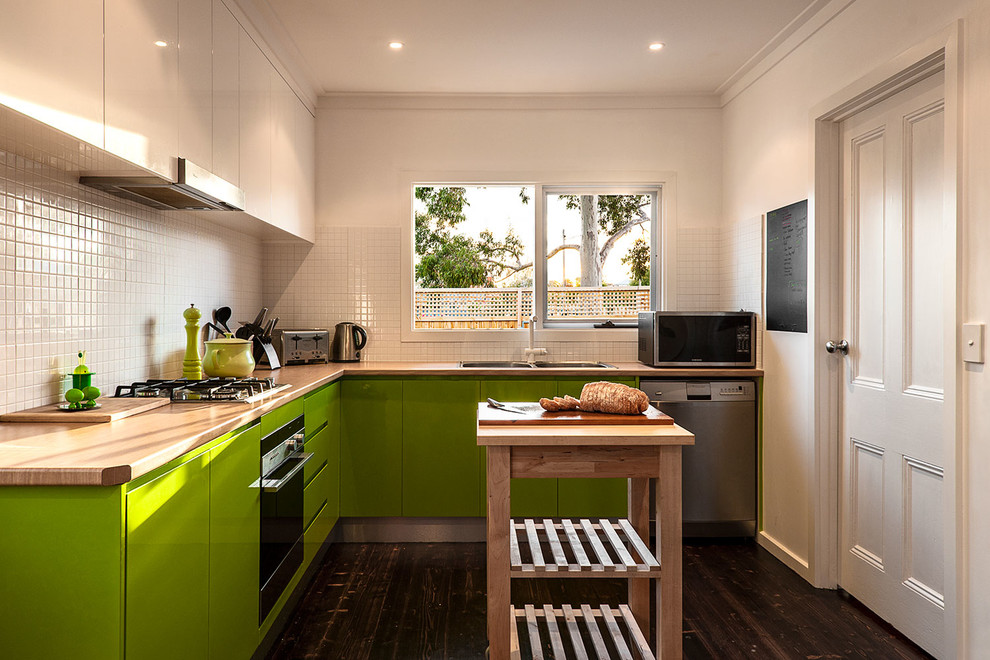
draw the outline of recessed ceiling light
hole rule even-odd
[[[162,47],[163,48],[168,46],[167,42],[163,40],[159,40],[154,42],[154,45],[158,47]]]
[[[393,50],[398,50],[402,49],[404,45],[402,42],[397,41],[393,41],[388,44],[389,48]]]
[[[665,44],[661,42],[655,42],[648,46],[649,50],[654,52],[662,50],[665,46]]]

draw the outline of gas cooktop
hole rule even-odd
[[[121,385],[116,388],[115,397],[168,397],[174,402],[208,403],[220,402],[254,403],[289,388],[290,384],[276,384],[272,378],[218,378],[200,380],[174,379],[151,379],[126,385]]]

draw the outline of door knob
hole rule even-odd
[[[844,339],[837,342],[831,340],[827,341],[825,345],[826,351],[831,354],[837,351],[844,355],[848,355],[849,345],[847,341]]]

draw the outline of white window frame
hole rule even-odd
[[[660,277],[659,288],[654,284],[651,296],[657,296],[659,309],[670,309],[676,305],[676,173],[665,171],[645,171],[636,170],[601,173],[562,172],[465,172],[459,171],[401,172],[398,183],[396,205],[402,230],[400,300],[401,341],[405,343],[435,342],[440,343],[499,343],[516,344],[528,341],[528,328],[490,330],[416,329],[413,311],[414,269],[413,224],[414,188],[418,186],[533,186],[534,219],[536,226],[536,243],[545,252],[543,211],[544,189],[561,190],[593,189],[597,191],[657,190],[659,199],[654,208],[657,230],[651,230],[651,278]],[[585,322],[579,325],[553,323],[544,327],[545,309],[545,287],[542,293],[535,291],[537,308],[543,307],[534,326],[538,342],[579,342],[636,341],[636,328],[594,328]],[[534,255],[534,290],[539,284],[539,276],[545,277],[545,259]]]
[[[536,219],[536,243],[540,248],[540,257],[534,257],[535,272],[534,283],[534,303],[542,309],[537,313],[543,328],[566,329],[590,329],[608,332],[622,331],[622,328],[594,328],[594,324],[606,320],[548,319],[548,281],[546,256],[548,248],[546,232],[546,201],[548,195],[580,195],[584,194],[605,195],[648,195],[652,196],[650,227],[651,255],[650,266],[650,309],[656,309],[657,301],[660,291],[660,256],[664,242],[659,231],[659,209],[663,196],[663,185],[641,186],[631,186],[557,185],[540,186],[537,194],[541,195],[539,207],[540,214]]]

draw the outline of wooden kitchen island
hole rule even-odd
[[[509,423],[515,414],[496,410],[483,403],[478,408],[478,444],[487,447],[487,612],[490,659],[503,660],[521,657],[519,629],[524,631],[534,658],[543,658],[543,641],[547,639],[554,658],[612,657],[653,658],[649,645],[651,599],[655,596],[656,658],[682,658],[681,446],[694,444],[694,434],[670,422],[643,425],[579,424],[518,425]],[[595,478],[622,477],[629,479],[629,520],[512,520],[510,516],[510,478]],[[629,577],[629,603],[616,609],[583,602],[560,607],[527,605],[520,609],[511,604],[510,579],[535,577],[586,578]],[[656,549],[649,550],[649,480],[656,480]],[[591,650],[581,640],[590,640]]]

